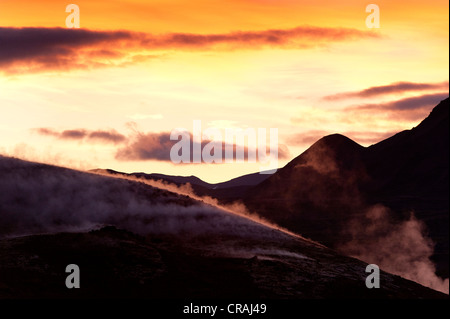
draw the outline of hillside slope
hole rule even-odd
[[[187,197],[148,186],[138,182],[90,174],[57,167],[0,157],[0,285],[0,298],[93,298],[116,297],[162,298],[220,298],[224,297],[271,298],[446,298],[445,295],[394,275],[382,272],[380,289],[365,288],[366,263],[340,255],[331,249],[219,208],[206,205]],[[82,289],[69,289],[65,287],[65,267],[69,264],[77,264],[80,268]]]

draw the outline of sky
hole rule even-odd
[[[352,0],[333,1],[311,0],[208,0],[110,1],[0,0],[0,154],[79,169],[108,168],[125,172],[160,173],[174,175],[195,175],[208,182],[219,182],[261,170],[261,163],[173,163],[169,155],[175,141],[170,141],[170,132],[181,127],[193,133],[194,121],[200,120],[202,132],[208,129],[267,129],[267,146],[270,127],[278,130],[278,168],[283,166],[325,135],[340,133],[365,146],[376,143],[398,132],[418,125],[438,103],[449,95],[449,10],[447,1],[376,1],[379,11],[379,28],[370,28],[366,21],[371,12],[366,12],[367,2]],[[66,12],[66,6],[72,3],[78,5],[80,28],[69,28],[65,21],[72,12]],[[204,146],[211,140],[206,137],[200,145]]]

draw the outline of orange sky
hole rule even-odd
[[[182,175],[196,175],[209,182],[217,182],[259,170],[259,165],[249,163],[221,164],[175,165],[159,156],[159,160],[150,157],[164,150],[163,139],[173,128],[182,127],[191,130],[194,119],[202,120],[203,127],[278,128],[279,142],[291,154],[278,160],[281,167],[323,135],[341,132],[363,145],[370,145],[398,131],[415,126],[448,91],[449,22],[447,1],[411,1],[406,5],[400,1],[377,1],[380,11],[380,29],[368,29],[365,24],[367,3],[359,1],[277,1],[273,0],[189,1],[174,0],[154,1],[79,1],[81,29],[79,33],[68,33],[65,24],[67,3],[62,1],[0,1],[0,71],[0,153],[40,161],[84,169],[101,167],[130,172],[140,171]],[[124,159],[116,154],[130,151],[137,156]],[[36,29],[14,29],[31,26]]]
[[[195,1],[172,0],[150,1],[146,0],[122,1],[80,0],[75,3],[82,9],[82,27],[92,29],[127,29],[158,33],[179,31],[200,33],[223,32],[238,29],[260,30],[270,28],[287,28],[299,25],[341,26],[361,28],[365,26],[364,21],[366,14],[364,9],[367,3],[356,0],[337,1],[311,0],[230,0],[226,1],[212,0]],[[438,30],[447,23],[445,16],[448,6],[448,1],[410,1],[406,4],[402,1],[385,1],[375,2],[382,10],[384,26],[406,26],[424,29],[423,22],[427,22],[426,28]],[[3,1],[0,5],[0,18],[3,26],[30,26],[65,27],[65,6],[71,2],[55,0],[32,1],[17,0],[15,1]],[[430,19],[437,20],[430,24]]]

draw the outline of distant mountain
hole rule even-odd
[[[260,173],[254,173],[245,175],[235,178],[232,179],[228,181],[215,184],[212,184],[212,188],[215,189],[221,189],[233,187],[252,186],[258,185],[259,184],[265,180],[271,175],[269,174],[264,174],[264,172]]]
[[[196,194],[200,196],[205,196],[205,195],[214,197],[224,201],[230,201],[241,197],[250,188],[266,180],[271,175],[256,173],[244,175],[224,182],[212,184],[206,182],[195,176],[177,176],[154,173],[149,174],[141,172],[131,173],[125,173],[116,171],[109,169],[93,169],[91,172],[105,173],[114,175],[114,174],[130,176],[156,181],[160,180],[180,186],[189,183]]]
[[[248,195],[244,199],[245,204],[252,210],[284,227],[332,247],[340,235],[342,226],[347,224],[364,206],[364,200],[360,195],[360,184],[369,178],[365,172],[364,161],[364,148],[343,135],[335,134],[323,138],[316,142],[307,150],[278,171],[265,181],[248,191]]]
[[[269,178],[248,191],[244,199],[246,205],[264,217],[284,227],[325,244],[330,247],[338,247],[350,232],[355,218],[365,213],[371,205],[381,204],[391,210],[389,218],[400,221],[409,219],[411,211],[420,220],[425,222],[429,237],[436,243],[433,259],[438,264],[438,272],[448,278],[449,172],[449,99],[445,99],[434,108],[430,115],[415,128],[397,134],[383,141],[369,147],[363,147],[344,136],[336,134],[324,137]]]
[[[181,195],[133,181],[18,160],[0,156],[0,298],[162,298],[283,298],[294,299],[327,298],[447,298],[448,296],[401,278],[381,271],[380,289],[369,289],[365,287],[366,263],[341,255],[330,249],[316,243],[244,217],[239,216]],[[78,264],[81,275],[81,289],[67,289],[65,285],[67,274],[64,270],[68,264]]]

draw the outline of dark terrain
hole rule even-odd
[[[265,251],[260,241],[244,241],[233,236],[200,238],[187,240],[174,236],[141,236],[113,227],[107,227],[86,233],[65,233],[30,236],[0,240],[0,298],[143,298],[230,298],[265,299],[363,298],[447,298],[445,295],[393,275],[381,273],[381,289],[368,289],[365,285],[365,263],[300,240],[281,236],[274,241],[265,241],[263,245],[270,248]],[[67,289],[64,283],[67,275],[64,271],[66,266],[75,262],[80,268],[80,289]]]
[[[248,191],[242,199],[250,209],[282,226],[334,248],[349,238],[346,231],[353,221],[373,205],[382,204],[390,210],[390,217],[396,221],[406,220],[413,211],[416,218],[425,223],[427,233],[436,245],[432,259],[436,262],[438,274],[448,278],[449,238],[449,99],[446,99],[433,109],[430,115],[415,128],[402,132],[369,147],[363,147],[346,137],[338,134],[324,137],[269,178]]]
[[[0,290],[0,298],[196,298],[261,298],[265,299],[356,298],[447,298],[448,296],[397,276],[382,272],[379,289],[369,289],[365,287],[366,263],[340,254],[321,245],[204,204],[184,196],[151,187],[142,183],[86,173],[4,157],[0,157]],[[65,284],[65,266],[76,263],[80,268],[80,289],[66,289]]]

